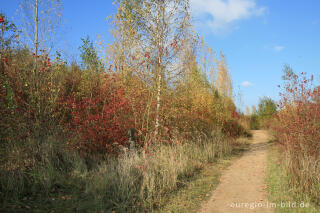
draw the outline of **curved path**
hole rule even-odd
[[[268,141],[270,138],[267,132],[262,130],[256,130],[252,131],[253,135],[252,143],[248,151],[244,153],[244,155],[238,159],[229,167],[223,172],[220,181],[220,183],[213,193],[209,201],[203,205],[203,207],[199,212],[206,213],[231,213],[235,212],[239,213],[248,212],[258,212],[265,213],[274,212],[274,207],[267,200],[266,184],[264,183],[267,163],[267,149],[269,145]]]

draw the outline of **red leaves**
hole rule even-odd
[[[41,66],[41,71],[44,72],[49,72],[51,67],[51,62],[49,61],[51,61],[48,55],[49,54],[45,54],[45,53],[39,56],[38,57],[42,59],[41,62],[42,68]]]
[[[177,48],[177,41],[175,39],[170,45],[171,47],[176,48]]]
[[[302,72],[301,75],[295,78],[296,84],[287,86],[286,89],[287,93],[281,95],[282,97],[279,103],[281,109],[277,117],[277,124],[272,127],[276,131],[281,143],[285,149],[290,149],[293,153],[313,156],[318,152],[319,154],[320,148],[319,143],[314,143],[320,140],[320,122],[319,124],[320,116],[320,95],[317,88],[312,88],[313,75],[309,80],[306,76],[306,72]]]
[[[126,119],[125,115],[130,114],[129,101],[125,98],[123,89],[119,84],[119,80],[117,76],[109,75],[105,75],[106,80],[97,90],[95,97],[82,97],[81,101],[75,98],[71,98],[68,104],[72,111],[73,118],[71,124],[74,132],[78,137],[77,147],[83,151],[91,153],[94,152],[106,152],[113,153],[115,147],[112,145],[119,144],[126,146],[128,138],[127,132],[132,124],[130,120]]]
[[[0,16],[0,23],[4,23],[4,18]]]
[[[236,137],[234,138],[241,136],[245,131],[245,129],[235,120],[231,120],[229,121],[223,121],[222,132],[226,135],[230,137]]]
[[[239,118],[240,120],[240,116],[235,110],[232,114],[233,118],[238,120]]]
[[[169,53],[168,48],[165,48],[166,54],[166,56],[169,56]]]

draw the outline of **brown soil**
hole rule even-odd
[[[252,131],[253,135],[252,143],[249,150],[240,158],[236,160],[232,165],[222,172],[220,183],[213,193],[209,201],[203,205],[203,207],[199,212],[206,213],[230,213],[235,212],[239,213],[248,212],[274,212],[274,208],[272,208],[270,203],[268,203],[267,198],[265,179],[267,160],[267,149],[269,145],[268,141],[270,138],[267,132],[262,130]]]

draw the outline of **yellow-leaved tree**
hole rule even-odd
[[[220,94],[221,95],[225,97],[232,98],[233,94],[233,90],[231,78],[231,72],[228,68],[227,62],[225,57],[222,51],[220,53],[220,60],[217,60],[216,64],[217,68],[217,87]]]

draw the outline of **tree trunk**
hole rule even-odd
[[[161,69],[159,65],[158,81],[157,90],[157,99],[156,116],[155,133],[156,137],[159,133],[160,123],[159,121],[160,117],[161,99],[161,84],[162,82]],[[159,56],[159,60],[161,63],[161,59]]]
[[[157,69],[157,81],[158,79],[157,86],[157,98],[156,117],[155,132],[155,136],[158,136],[160,127],[160,119],[161,101],[161,97],[162,71],[162,59],[161,61],[162,53],[161,35],[160,28],[160,3],[158,3],[157,8],[157,38],[158,36],[157,43],[158,54]]]
[[[38,6],[39,0],[36,0],[35,11],[36,9],[35,14],[35,33],[34,46],[35,56],[37,59],[38,47],[38,25],[39,21],[38,14]]]

